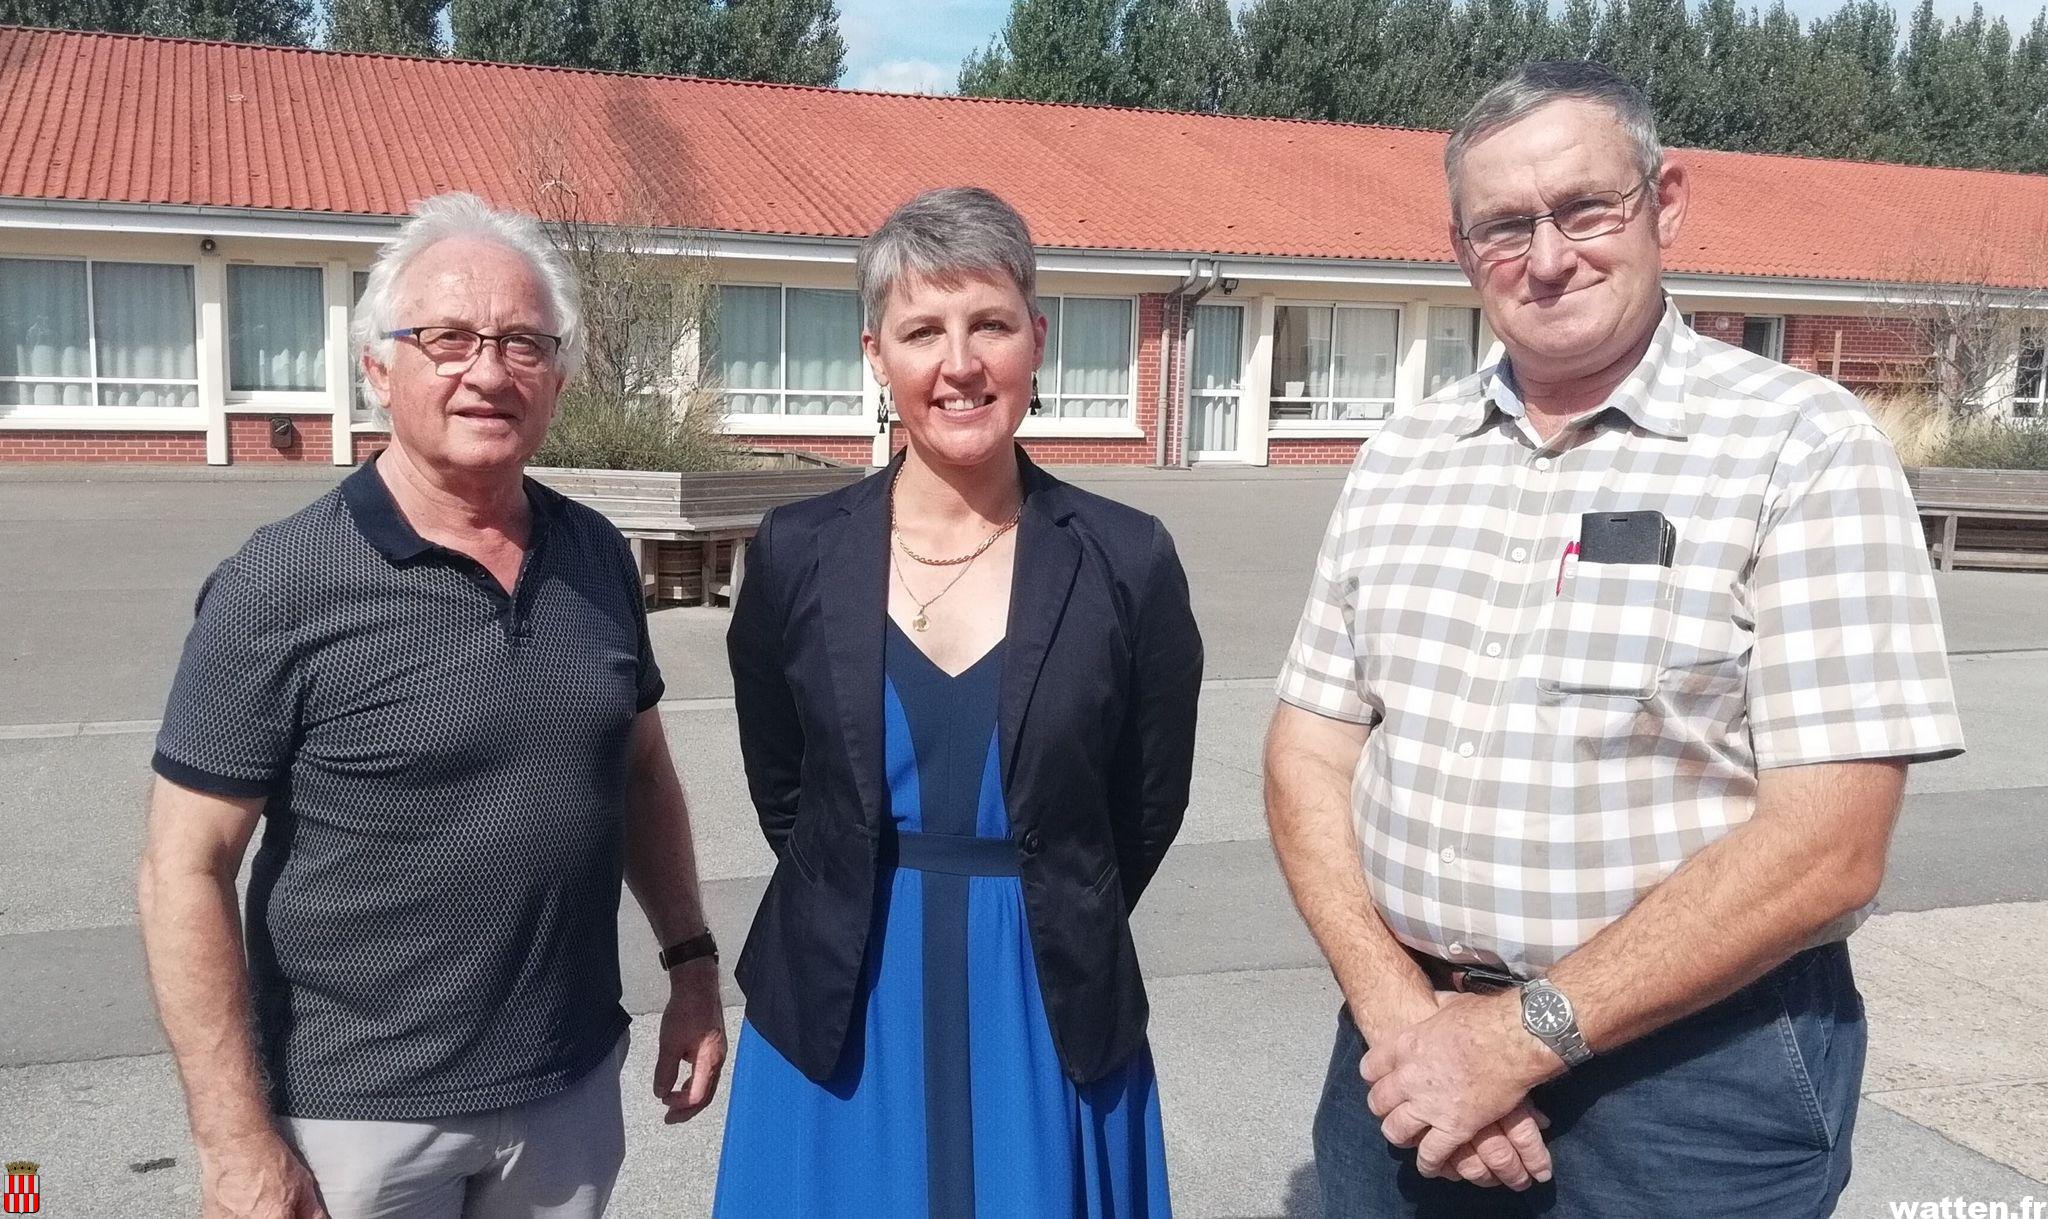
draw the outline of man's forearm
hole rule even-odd
[[[628,828],[626,878],[655,935],[664,946],[702,931],[706,927],[685,793],[669,757],[664,736],[656,729],[638,743],[628,790]]]
[[[1332,969],[1353,1016],[1370,1045],[1433,1013],[1436,1003],[1429,983],[1378,914],[1359,866],[1359,845],[1351,822],[1349,765],[1291,737],[1277,721],[1265,759],[1265,794],[1273,848],[1296,905]]]
[[[232,877],[169,869],[146,859],[139,879],[139,905],[149,976],[163,1027],[183,1083],[194,1140],[202,1152],[251,1138],[269,1137],[277,1134],[252,1033],[248,977],[237,919]]]
[[[1788,958],[1832,921],[1863,906],[1875,896],[1903,783],[1903,766],[1879,762],[1808,767],[1797,776],[1780,774],[1760,800],[1759,814],[1694,856],[1623,916],[1551,970],[1548,976],[1572,1001],[1587,1043],[1598,1052],[1623,1045],[1731,994]]]

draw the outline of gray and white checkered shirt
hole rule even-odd
[[[1447,959],[1539,974],[1620,916],[1686,859],[1753,815],[1759,769],[1865,758],[1937,759],[1962,751],[1936,598],[1916,509],[1893,449],[1857,400],[1834,383],[1694,333],[1669,304],[1646,357],[1603,407],[1578,418],[1549,447],[1538,440],[1502,367],[1485,368],[1392,420],[1361,454],[1345,485],[1317,561],[1310,597],[1277,686],[1281,699],[1319,715],[1372,725],[1351,798],[1368,883],[1384,920],[1406,945]],[[1672,565],[1567,561],[1584,513],[1659,509],[1677,529]],[[1861,915],[1830,928],[1822,940],[1848,935]]]

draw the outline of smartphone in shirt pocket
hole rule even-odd
[[[1660,511],[1583,513],[1574,562],[1568,564],[1542,644],[1537,680],[1539,689],[1550,694],[1648,698],[1656,693],[1670,631],[1674,588],[1672,561],[1676,545],[1676,529]]]

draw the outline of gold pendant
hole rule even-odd
[[[912,620],[912,625],[915,630],[919,632],[924,632],[928,626],[928,619],[921,610]]]

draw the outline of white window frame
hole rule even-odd
[[[352,433],[387,434],[393,429],[388,413],[381,408],[373,408],[365,402],[361,386],[362,376],[359,365],[354,358],[355,353],[352,341],[348,367],[349,427]],[[373,267],[352,265],[347,268],[347,280],[349,287],[348,313],[350,333],[353,337],[359,305],[354,289],[354,278],[359,275],[368,277]]]
[[[2013,418],[2037,422],[2048,421],[2048,350],[2042,350],[2041,371],[2030,388],[2020,380],[2021,366],[2024,362],[2024,350],[2029,346],[2039,349],[2048,348],[2048,335],[2038,331],[2029,331],[2021,335],[2021,352],[2016,357],[2014,369],[2014,394],[2010,413]]]
[[[1401,304],[1330,300],[1282,300],[1274,303],[1274,333],[1277,338],[1279,311],[1288,308],[1379,310],[1393,314],[1395,325],[1393,351],[1394,385],[1386,398],[1294,397],[1270,393],[1271,373],[1268,377],[1267,425],[1269,438],[1357,437],[1375,435],[1393,415],[1400,401],[1402,371],[1403,308]],[[1275,407],[1282,405],[1333,403],[1338,401],[1361,401],[1385,406],[1386,414],[1382,418],[1365,420],[1315,419],[1276,419],[1273,414]],[[1333,314],[1331,357],[1335,357],[1335,319]],[[1329,372],[1334,383],[1333,367]]]
[[[1122,398],[1127,408],[1122,416],[1105,418],[1068,418],[1050,414],[1026,417],[1017,433],[1020,438],[1100,437],[1109,438],[1142,438],[1145,434],[1136,424],[1140,309],[1136,297],[1085,293],[1039,293],[1041,311],[1046,300],[1058,300],[1063,304],[1060,337],[1062,347],[1067,326],[1064,305],[1067,300],[1112,301],[1125,304],[1129,311],[1128,340],[1126,358],[1129,390]],[[1040,396],[1049,409],[1056,399],[1113,399],[1116,395],[1059,393]],[[1061,358],[1061,353],[1049,349],[1046,354],[1046,364]],[[1065,366],[1061,363],[1058,367],[1063,375]]]
[[[85,305],[89,363],[94,375],[83,377],[0,375],[0,383],[86,385],[91,401],[87,406],[0,406],[0,428],[46,428],[87,425],[99,427],[117,423],[127,430],[166,428],[187,431],[208,421],[204,402],[200,400],[201,378],[119,378],[98,376],[97,325],[94,315],[94,264],[183,266],[191,271],[195,371],[202,352],[200,320],[200,270],[196,263],[172,259],[123,257],[116,258],[51,254],[0,253],[0,260],[73,262],[85,265]],[[188,409],[153,409],[103,406],[99,400],[102,385],[168,385],[191,386],[196,405]]]
[[[712,387],[720,397],[735,395],[773,396],[786,409],[788,396],[853,396],[861,399],[862,408],[851,415],[790,415],[786,413],[769,413],[720,411],[721,430],[733,434],[868,436],[877,431],[865,391],[792,389],[788,386],[787,353],[787,298],[790,290],[855,292],[851,287],[777,282],[727,281],[716,284],[717,288],[772,288],[778,290],[778,380],[782,382],[781,388],[730,387],[719,383]],[[865,364],[865,356],[856,348],[856,358]],[[863,384],[869,379],[863,371]],[[700,364],[700,381],[704,371]]]
[[[1428,383],[1435,344],[1439,338],[1434,327],[1435,313],[1440,310],[1461,310],[1470,313],[1470,343],[1472,359],[1472,371],[1463,376],[1469,377],[1485,366],[1485,350],[1481,342],[1484,325],[1483,309],[1475,305],[1429,303],[1422,309],[1423,345],[1423,360],[1415,400],[1420,401],[1430,396],[1432,392]],[[1448,387],[1448,383],[1434,392],[1439,392]]]
[[[235,390],[232,385],[235,336],[233,332],[233,268],[239,266],[308,269],[320,274],[322,283],[321,326],[323,364],[326,356],[326,315],[333,302],[328,301],[324,266],[321,262],[250,259],[236,258],[228,262],[222,272],[222,383],[227,410],[253,412],[330,415],[333,410],[332,385],[313,390]]]
[[[1757,354],[1774,361],[1782,362],[1783,358],[1786,319],[1784,315],[1745,314],[1743,324],[1745,332],[1750,322],[1759,321],[1771,323],[1771,340],[1766,351]],[[1738,335],[1736,345],[1741,348],[1744,335]]]

